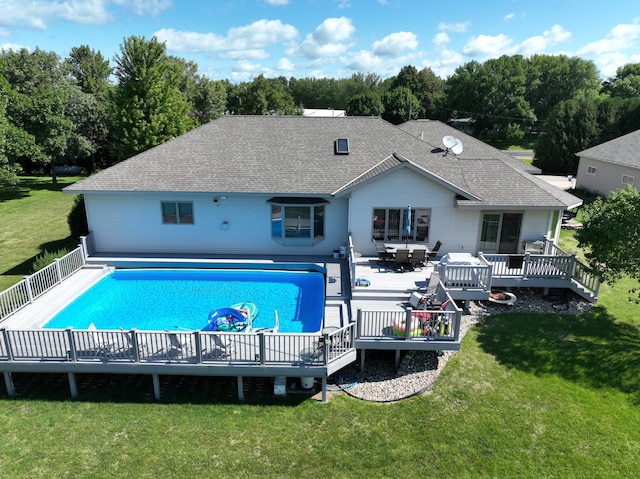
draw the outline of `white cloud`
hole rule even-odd
[[[515,50],[516,52],[526,56],[530,56],[536,54],[544,53],[549,46],[567,41],[570,37],[571,33],[566,31],[559,25],[554,25],[551,29],[543,32],[543,35],[534,36],[524,40]]]
[[[53,23],[59,20],[65,20],[69,22],[86,25],[103,25],[114,18],[108,8],[110,4],[118,5],[134,11],[137,15],[156,15],[172,6],[172,0],[34,0],[30,1],[10,0],[3,0],[1,4],[0,25],[23,27],[45,30]]]
[[[468,22],[446,23],[442,22],[438,25],[438,29],[445,32],[463,33],[467,31],[472,23]]]
[[[290,2],[290,0],[266,0],[266,4],[267,3],[270,5],[277,6],[281,6],[288,5]]]
[[[344,17],[327,19],[320,25],[316,29],[312,34],[308,34],[302,44],[296,48],[289,51],[288,54],[314,59],[326,57],[335,57],[345,52],[355,30],[350,20]]]
[[[233,50],[220,55],[225,58],[236,60],[263,60],[269,57],[269,54],[265,50],[259,49],[254,49],[250,50]]]
[[[254,52],[275,44],[288,43],[295,39],[298,35],[298,31],[293,26],[284,24],[279,20],[259,20],[249,25],[230,29],[225,38],[214,33],[205,33],[178,31],[171,29],[161,29],[154,34],[159,41],[166,42],[168,50],[183,52],[207,52],[240,50],[250,52]]]
[[[296,65],[288,59],[286,58],[282,58],[278,61],[277,65],[277,69],[281,71],[285,71],[290,72],[294,71],[296,67]]]
[[[472,57],[483,57],[487,56],[492,57],[498,57],[507,52],[512,42],[511,38],[503,34],[493,36],[489,35],[479,35],[476,37],[470,39],[463,47],[462,52],[465,56]]]
[[[19,51],[23,48],[25,48],[30,51],[29,47],[27,47],[23,45],[12,43],[2,43],[4,44],[0,44],[0,51]]]
[[[151,14],[153,16],[157,15],[162,11],[171,7],[172,7],[172,0],[114,0],[114,3],[124,6],[134,11],[136,14],[141,15]]]
[[[347,65],[352,71],[367,72],[377,72],[381,69],[383,65],[383,61],[378,57],[374,55],[368,51],[362,50],[354,55],[351,60]]]
[[[444,32],[438,32],[434,37],[432,41],[432,44],[437,47],[440,46],[445,45],[451,41],[451,40],[448,34]]]
[[[372,48],[374,54],[377,55],[391,57],[396,57],[403,51],[407,49],[413,50],[417,48],[418,44],[416,35],[410,32],[398,32],[389,35],[382,39],[373,43]]]
[[[29,2],[14,0],[5,0],[2,4],[2,12],[0,16],[0,24],[7,26],[21,26],[43,30],[48,28],[49,24],[59,19],[82,24],[98,25],[105,23],[112,18],[106,8],[108,0],[79,0],[57,1],[36,0]]]
[[[577,55],[601,55],[610,52],[618,52],[625,49],[635,47],[637,43],[636,41],[640,35],[640,24],[635,23],[631,24],[621,24],[617,25],[608,33],[604,39],[590,43],[577,51]]]
[[[512,12],[506,15],[505,16],[503,20],[505,21],[509,21],[515,18],[515,13]]]

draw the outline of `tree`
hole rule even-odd
[[[8,137],[9,121],[5,114],[8,97],[8,91],[10,87],[4,78],[0,75],[0,189],[17,185],[17,173],[19,170],[19,166],[11,162],[7,154],[9,141]]]
[[[391,90],[400,87],[404,87],[408,88],[421,104],[421,109],[419,113],[419,118],[434,118],[437,107],[442,101],[444,97],[444,90],[445,82],[440,78],[429,68],[424,68],[419,71],[414,66],[404,66],[391,83]]]
[[[576,57],[569,57],[565,55],[534,55],[529,59],[526,74],[526,85],[525,98],[532,108],[538,120],[543,123],[548,117],[551,110],[560,102],[576,98],[581,95],[591,96],[597,94],[600,82],[597,69],[593,62]]]
[[[241,114],[266,115],[274,114],[283,115],[291,115],[296,113],[296,108],[292,96],[286,91],[282,82],[275,80],[268,80],[263,75],[259,75],[250,83],[244,83],[238,91],[239,100],[239,104],[237,112]]]
[[[109,154],[110,143],[109,138],[109,133],[113,128],[113,118],[110,114],[110,93],[113,87],[110,82],[110,77],[113,72],[108,60],[105,60],[100,52],[96,52],[85,45],[71,49],[69,56],[64,63],[64,67],[81,92],[74,89],[70,89],[69,112],[74,128],[67,155],[76,158],[72,163],[81,164],[83,159],[88,159],[87,169],[91,172],[100,166],[108,166],[111,162],[105,159]]]
[[[627,189],[620,189],[613,192],[605,199],[599,198],[594,202],[583,207],[582,228],[575,233],[580,247],[585,248],[585,255],[592,271],[604,281],[614,283],[624,275],[628,275],[635,279],[640,281],[640,191],[628,185]],[[640,293],[635,301],[640,302]]]
[[[575,174],[577,170],[578,160],[576,153],[595,145],[600,137],[601,131],[598,121],[599,110],[597,98],[585,97],[585,98],[563,101],[553,109],[543,127],[545,132],[539,139],[533,164],[542,169],[545,174]]]
[[[399,124],[406,121],[418,119],[421,106],[417,98],[411,92],[407,87],[398,87],[383,95],[383,101],[384,109],[383,118],[393,124]]]
[[[384,107],[380,95],[372,91],[361,93],[350,98],[348,101],[346,110],[348,115],[357,116],[381,116],[384,111]]]
[[[195,120],[189,116],[191,108],[180,89],[181,79],[172,65],[166,53],[166,46],[154,37],[149,41],[142,37],[131,36],[125,39],[120,48],[120,54],[115,56],[116,64],[115,74],[118,81],[114,96],[115,119],[119,142],[117,152],[119,159],[123,159],[146,150],[184,133],[196,125]]]
[[[508,56],[504,55],[499,58],[488,60],[482,65],[475,61],[470,62],[457,68],[454,75],[447,80],[445,87],[447,95],[447,104],[456,116],[471,117],[474,121],[474,127],[478,133],[491,134],[499,138],[505,138],[521,136],[522,132],[536,120],[534,112],[525,98],[527,61],[520,55]]]
[[[640,97],[640,63],[633,64],[627,64],[617,69],[615,77],[609,79],[603,83],[602,92],[613,97],[624,98],[636,98]]]
[[[17,156],[26,162],[21,165],[27,170],[44,168],[46,164],[50,166],[53,182],[56,183],[55,164],[64,157],[73,125],[66,117],[66,109],[68,98],[68,82],[63,76],[58,56],[53,52],[48,53],[36,48],[32,53],[23,48],[19,51],[3,51],[0,66],[0,74],[4,75],[13,89],[12,101],[7,105],[7,114],[16,127],[27,132],[33,138],[38,150],[36,154],[30,151],[18,152]]]

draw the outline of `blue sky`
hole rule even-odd
[[[627,63],[640,63],[640,2],[633,0],[596,1],[592,0],[460,0],[456,1],[410,0],[0,0],[0,49],[39,48],[66,56],[72,47],[86,44],[112,61],[124,39],[132,35],[157,38],[166,42],[169,54],[197,62],[200,73],[214,79],[227,79],[233,82],[249,81],[259,74],[267,76],[346,78],[356,72],[377,74],[383,79],[396,74],[403,66],[428,67],[444,79],[458,66],[472,60],[484,61],[505,54],[521,54],[527,57],[537,53],[577,56],[594,61],[602,78],[613,76],[617,68]]]

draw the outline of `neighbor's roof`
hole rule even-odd
[[[577,156],[636,168],[640,168],[640,129],[622,136],[577,153]]]
[[[511,156],[437,121],[420,122],[424,129],[420,138],[379,118],[369,117],[349,117],[333,118],[229,115],[222,117],[93,175],[64,189],[70,193],[117,192],[200,192],[290,195],[334,195],[356,186],[359,180],[377,171],[383,172],[391,168],[408,166],[448,187],[458,195],[469,200],[466,204],[485,206],[557,208],[580,204],[579,199],[540,180],[523,170]],[[457,156],[444,150],[442,137],[455,134],[464,143],[464,151]],[[334,143],[337,138],[348,138],[350,152],[345,155],[335,154]]]

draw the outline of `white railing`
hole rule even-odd
[[[15,285],[0,293],[0,320],[5,318],[14,313],[46,292],[83,267],[85,263],[85,258],[82,245],[61,258],[57,259],[51,264],[31,275],[26,277]]]
[[[236,365],[254,365],[325,366],[353,349],[355,323],[328,334],[311,334],[291,333],[277,334],[261,332],[233,333],[190,331],[191,332],[116,330],[33,329],[29,330],[0,329],[0,361],[44,361],[120,363],[168,363]]]
[[[492,265],[457,265],[441,264],[439,268],[439,272],[444,288],[479,289],[489,291],[491,287],[492,269]]]
[[[441,298],[445,300],[439,309],[408,309],[404,311],[380,311],[358,310],[357,314],[355,335],[357,339],[369,339],[390,338],[415,341],[419,340],[459,341],[460,327],[462,312],[447,293],[441,294]]]

